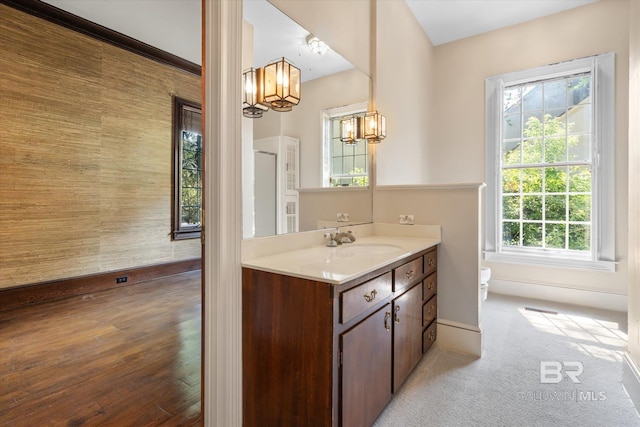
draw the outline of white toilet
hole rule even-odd
[[[491,276],[491,269],[487,267],[481,267],[480,272],[480,288],[482,299],[483,302],[487,299],[488,291],[488,281],[490,280]]]

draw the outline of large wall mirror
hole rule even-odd
[[[266,0],[245,0],[243,6],[244,14],[243,37],[243,69],[263,67],[277,59],[285,58],[301,70],[301,101],[288,112],[266,111],[261,118],[243,118],[243,226],[245,238],[258,237],[361,223],[372,222],[372,202],[369,176],[371,172],[372,156],[366,143],[346,144],[340,140],[340,117],[366,112],[371,78],[330,47],[328,52],[321,54],[313,52],[308,42],[313,35]],[[321,40],[322,34],[314,34]]]

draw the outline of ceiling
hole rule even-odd
[[[414,15],[435,46],[479,34],[514,25],[594,2],[597,0],[405,0]]]
[[[42,0],[47,3],[201,65],[201,0]],[[520,23],[590,3],[597,0],[405,0],[434,45],[438,45],[452,41]],[[334,52],[321,57],[310,53],[305,44],[307,32],[264,0],[244,0],[245,18],[254,25],[254,64],[261,66],[278,57],[285,56],[301,68],[304,81],[349,68],[350,64]],[[327,63],[332,63],[332,69],[326,72],[320,68]],[[265,23],[269,23],[266,28],[278,28],[278,32],[265,31]],[[277,46],[277,50],[269,50],[273,46]]]

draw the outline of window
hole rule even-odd
[[[614,268],[613,241],[614,237],[613,124],[613,54],[606,54],[491,78],[487,80],[487,186],[486,259],[497,261],[529,262],[610,270]]]
[[[359,140],[354,144],[345,144],[340,139],[340,122],[344,117],[366,113],[366,106],[350,106],[345,108],[335,109],[325,112],[324,117],[324,160],[323,187],[339,187],[368,186],[368,166],[369,162],[368,155],[368,145],[366,140]],[[352,111],[347,111],[351,107]]]
[[[173,153],[173,175],[174,179],[173,192],[173,240],[193,238],[199,238],[201,232],[202,208],[202,122],[200,105],[174,96],[174,115],[173,124],[174,130]]]

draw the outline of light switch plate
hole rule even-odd
[[[337,218],[337,221],[340,222],[348,222],[349,220],[349,214],[347,213],[338,213],[336,214]]]

